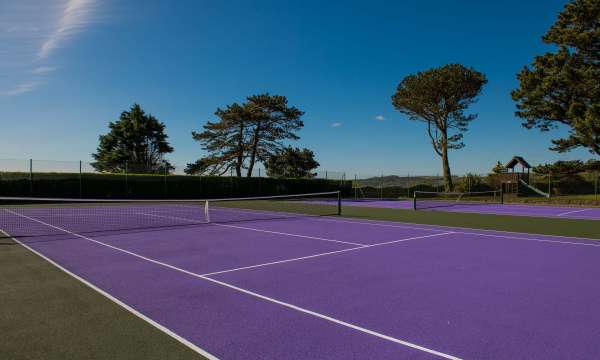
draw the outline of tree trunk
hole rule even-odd
[[[442,158],[443,168],[444,182],[445,192],[449,192],[453,190],[453,184],[451,172],[449,164],[448,154],[448,150],[447,135],[443,133],[442,144]]]
[[[248,168],[247,177],[251,177],[256,158],[259,139],[260,131],[261,131],[260,127],[260,123],[258,123],[254,132],[254,135],[252,144],[252,148],[250,156],[249,164]]]
[[[258,141],[255,141],[252,146],[253,146],[250,158],[247,174],[247,177],[251,177],[252,175],[253,169],[255,162],[257,149]]]
[[[242,168],[244,160],[244,146],[243,142],[244,138],[244,126],[245,125],[241,124],[240,125],[238,136],[238,141],[237,148],[238,146],[237,160],[235,166],[236,174],[237,178],[242,176]]]

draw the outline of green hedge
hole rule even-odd
[[[206,177],[179,175],[150,175],[128,174],[127,176],[119,174],[67,173],[34,173],[31,180],[28,173],[14,173],[0,172],[0,195],[5,196],[65,197],[76,198],[148,198],[216,198],[297,194],[341,190],[344,196],[348,196],[351,192],[351,181],[317,179],[278,179],[270,178]]]
[[[547,175],[542,176],[538,175],[533,176],[531,181],[532,185],[546,192],[548,191],[549,183],[551,184],[551,195],[569,195],[594,194],[599,191],[600,179],[600,174],[596,173],[580,173],[578,174],[553,174],[549,180]]]

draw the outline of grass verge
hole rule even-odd
[[[186,359],[203,359],[203,357],[57,268],[8,238],[0,238],[0,271],[2,278],[0,285],[0,331],[2,338],[0,345],[0,359],[22,360],[35,359],[59,360],[70,359]]]
[[[383,220],[412,223],[434,225],[517,232],[547,235],[583,237],[595,239],[600,239],[600,221],[590,220],[568,219],[533,217],[499,215],[433,211],[417,211],[400,209],[373,208],[345,206],[342,212],[342,216],[377,220]]]

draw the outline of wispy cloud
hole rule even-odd
[[[93,20],[96,0],[19,0],[0,4],[0,61],[0,95],[9,96],[17,95],[32,91],[40,85],[45,83],[44,77],[56,70],[57,66],[51,66],[47,63],[50,56],[55,53],[57,49],[68,44],[68,40],[81,31]]]
[[[382,115],[376,115],[374,119],[378,121],[384,121],[386,120],[384,116]]]
[[[11,96],[19,95],[25,93],[32,91],[39,85],[39,82],[27,82],[29,83],[25,83],[18,85],[14,88],[3,93],[4,95]]]
[[[46,74],[52,72],[56,70],[56,67],[50,66],[41,66],[36,68],[31,71],[34,74]]]
[[[342,123],[340,122],[335,122],[331,124],[332,129],[333,128],[337,128],[342,126]]]
[[[46,58],[52,51],[60,46],[68,38],[79,31],[87,25],[94,1],[92,0],[69,0],[54,30],[45,40],[42,44],[39,53],[40,58]]]

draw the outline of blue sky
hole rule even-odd
[[[593,157],[584,150],[561,154],[549,151],[550,139],[561,134],[561,130],[546,134],[522,128],[514,115],[515,107],[509,92],[518,85],[514,75],[537,55],[550,49],[539,40],[564,6],[565,1],[377,1],[160,1],[26,0],[0,3],[0,158],[23,158],[88,161],[97,146],[98,135],[107,131],[107,124],[135,102],[165,123],[175,152],[168,157],[181,166],[203,155],[199,144],[192,140],[191,133],[213,118],[215,109],[264,91],[286,96],[291,104],[304,111],[305,126],[296,145],[314,149],[323,170],[365,174],[440,174],[440,161],[431,148],[423,124],[410,121],[392,107],[390,98],[400,80],[408,74],[449,63],[462,63],[486,74],[489,81],[472,111],[480,115],[464,138],[468,147],[449,155],[454,172],[487,172],[497,160],[505,161],[517,153],[534,163]]]

